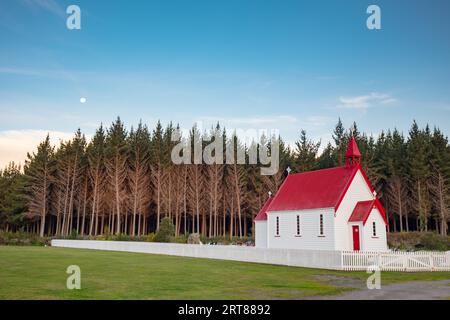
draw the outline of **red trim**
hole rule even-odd
[[[363,167],[359,164],[358,163],[358,168],[361,172],[368,186],[372,193],[374,192],[374,189],[371,184],[367,176],[362,168]]]
[[[268,207],[267,206],[266,212],[269,212],[271,208],[271,204],[275,202],[274,200],[276,200],[280,193],[279,191],[283,188],[284,184],[286,183],[290,176],[289,173],[282,183],[276,193]]]
[[[363,225],[365,225],[367,221],[368,218],[372,212],[374,208],[376,208],[382,217],[387,226],[387,222],[386,215],[382,206],[378,198],[372,199],[374,200],[361,201],[356,204],[350,217],[349,218],[348,222],[363,222]]]
[[[358,163],[355,167],[355,169],[349,181],[340,197],[338,202],[335,207],[335,213],[338,210],[340,205],[355,177],[357,172],[360,171],[369,188],[373,195],[374,190],[367,176],[362,168],[362,166]]]
[[[375,200],[375,204],[381,215],[386,225],[388,225],[388,222],[386,213],[378,197],[376,197]]]
[[[354,171],[351,176],[348,183],[347,184],[339,198],[339,199],[336,205],[335,206],[335,211],[336,213],[338,209],[351,184],[358,170],[354,170]]]
[[[255,216],[254,221],[266,221],[267,219],[267,209],[272,201],[273,199],[273,197],[269,197],[264,204],[259,213]]]

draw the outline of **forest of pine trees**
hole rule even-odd
[[[170,139],[175,128],[170,124],[164,128],[159,121],[153,131],[141,123],[128,132],[120,117],[107,128],[100,126],[90,141],[78,130],[71,141],[62,141],[58,147],[53,147],[48,136],[37,148],[36,152],[28,155],[23,168],[13,163],[0,172],[0,230],[33,232],[41,236],[66,236],[75,231],[78,235],[95,236],[105,232],[142,236],[156,231],[162,218],[168,217],[174,222],[176,235],[198,232],[204,236],[246,237],[252,235],[253,219],[268,196],[268,191],[275,193],[286,176],[286,167],[290,167],[293,173],[343,165],[349,134],[339,119],[333,133],[333,142],[325,146],[319,155],[320,142],[311,141],[304,130],[300,131],[299,139],[292,150],[277,136],[280,146],[280,171],[272,176],[261,176],[258,165],[220,164],[172,164],[171,151],[176,143]],[[354,123],[354,134],[361,152],[362,165],[387,211],[390,231],[433,231],[447,236],[450,214],[450,148],[447,137],[437,128],[420,128],[414,121],[406,136],[397,130],[381,132],[376,139],[360,132]],[[248,155],[248,148],[234,135],[218,125],[208,133],[193,127],[189,137],[184,137],[187,144],[194,137],[202,137],[205,145],[210,143],[211,135],[221,133],[226,144],[233,140],[235,150],[241,147]]]

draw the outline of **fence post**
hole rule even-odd
[[[445,258],[446,258],[445,261],[446,259],[445,263],[446,261],[445,265],[448,271],[450,271],[450,251],[446,251]]]
[[[402,258],[403,262],[403,270],[406,271],[407,271],[408,263],[408,257],[407,255],[403,253],[402,256],[403,260]]]
[[[378,253],[377,256],[377,265],[380,271],[381,271],[382,262],[381,261],[381,253]]]
[[[431,271],[434,271],[434,265],[433,252],[431,252],[430,254],[429,252],[430,267]]]

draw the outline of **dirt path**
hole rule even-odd
[[[317,297],[317,299],[338,300],[416,300],[414,299],[423,300],[446,300],[450,299],[450,280],[444,280],[440,281],[418,281],[393,284],[381,286],[381,289],[376,289],[370,290],[366,288],[362,289],[359,281],[359,285],[354,287],[358,287],[358,289],[341,295],[333,296],[327,296]],[[335,280],[330,281],[334,282]]]

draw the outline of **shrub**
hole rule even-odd
[[[154,241],[159,242],[171,242],[173,236],[174,237],[175,232],[175,228],[170,218],[166,217],[161,220],[160,227],[156,234],[155,233]]]
[[[423,250],[428,250],[445,251],[450,250],[450,236],[445,237],[433,232],[403,232],[401,233],[390,233],[388,236],[388,244],[391,249],[402,250],[414,251]]]
[[[51,237],[46,237],[40,238],[38,235],[30,233],[22,232],[8,232],[0,231],[0,245],[14,245],[25,246],[29,245],[36,246],[41,246],[50,245]]]
[[[200,238],[202,243],[204,244],[221,245],[243,245],[252,246],[254,245],[254,241],[251,236],[243,237],[233,237],[231,240],[229,236],[208,237],[202,236]]]
[[[188,241],[188,236],[183,234],[176,237],[171,237],[171,242],[178,243],[185,243],[185,245]]]
[[[144,241],[149,242],[154,242],[155,240],[155,233],[149,233],[146,237],[145,235]]]
[[[122,233],[119,234],[114,236],[112,240],[117,241],[130,241],[130,236],[126,234]]]
[[[188,238],[187,243],[192,244],[200,244],[201,240],[200,239],[200,235],[197,233],[194,233],[190,234]]]
[[[74,240],[78,238],[78,231],[77,233],[76,229],[73,229],[68,237],[68,239],[70,239]]]

